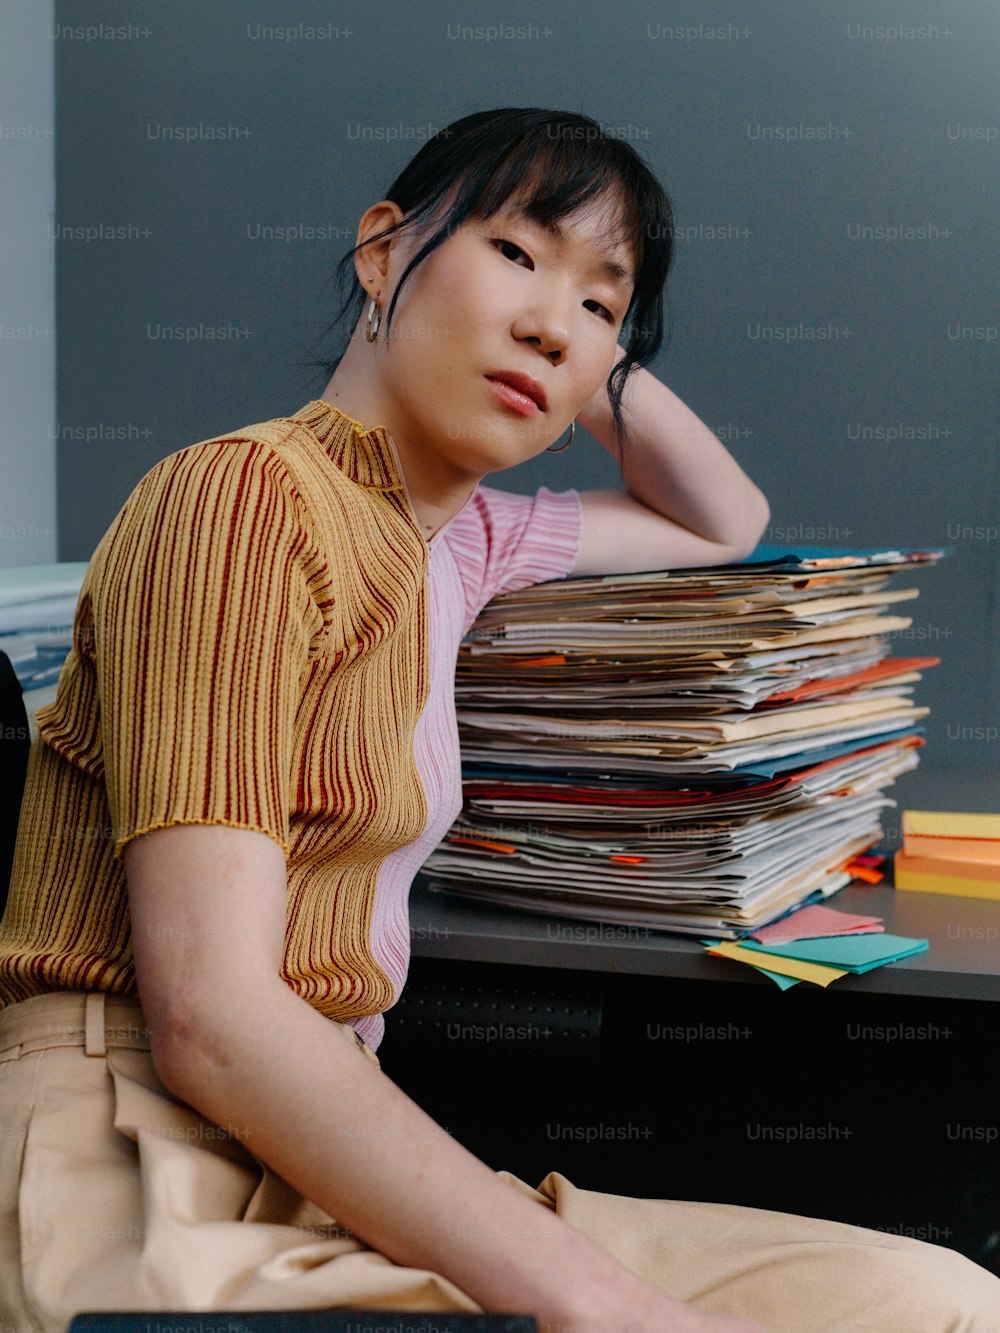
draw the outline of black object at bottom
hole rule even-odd
[[[12,664],[6,653],[0,650],[0,917],[3,913],[7,899],[30,747],[30,728],[22,690]]]
[[[471,1314],[444,1312],[405,1312],[339,1308],[331,1309],[254,1312],[205,1312],[183,1313],[166,1311],[80,1313],[70,1323],[67,1333],[373,1333],[377,1329],[379,1333],[537,1333],[537,1320],[531,1315]]]

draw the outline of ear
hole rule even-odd
[[[356,251],[354,258],[356,272],[363,290],[372,295],[386,286],[391,246],[400,244],[403,238],[397,234],[372,240],[376,236],[397,224],[404,216],[402,209],[391,200],[382,200],[368,208],[359,222],[356,244],[361,245],[368,240],[363,249]],[[375,281],[368,281],[374,275]]]

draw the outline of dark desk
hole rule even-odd
[[[993,1126],[997,1117],[987,1084],[977,1073],[991,1049],[982,1001],[1000,1001],[1000,902],[853,885],[828,899],[832,907],[882,916],[887,932],[930,939],[929,952],[858,976],[846,975],[825,988],[804,983],[784,991],[750,967],[707,955],[697,940],[650,930],[648,934],[481,905],[429,890],[419,875],[411,892],[413,969],[399,1004],[386,1016],[386,1071],[478,1156],[533,1183],[554,1168],[582,1187],[644,1197],[721,1200],[905,1232],[948,1244],[996,1272],[996,1144],[953,1139],[957,1127]],[[552,1142],[552,1122],[641,1126],[648,1140],[584,1144]],[[845,1142],[764,1143],[750,1140],[753,1125],[847,1126]],[[475,1024],[510,1024],[511,1038],[477,1041]]]
[[[508,1168],[533,1184],[554,1168],[582,1187],[644,1197],[718,1200],[899,1231],[947,1244],[996,1272],[996,1144],[954,1138],[954,1126],[993,1126],[997,1117],[988,1084],[978,1074],[992,1049],[981,1000],[1000,1000],[1000,902],[853,885],[828,899],[833,908],[881,916],[887,932],[930,940],[928,953],[820,987],[804,983],[784,991],[748,966],[707,956],[697,939],[511,911],[429,891],[418,874],[410,897],[413,967],[399,1004],[387,1014],[386,1069],[462,1142],[494,1167]],[[902,809],[1000,810],[1000,780],[995,772],[918,771],[901,777],[891,793]],[[529,1021],[529,1004],[547,998],[559,1006],[561,1028],[572,1010],[571,1036],[476,1043],[460,1023]],[[849,1126],[846,1142],[763,1143],[749,1138],[748,1125],[771,1123]],[[584,1144],[552,1140],[550,1122],[648,1126],[649,1138]],[[899,844],[899,816],[887,822],[887,848]]]
[[[821,987],[804,983],[784,991],[747,965],[708,956],[697,940],[660,932],[638,933],[487,906],[430,890],[418,879],[411,892],[413,970],[399,1005],[387,1015],[387,1071],[482,1160],[511,1170],[533,1184],[553,1168],[584,1188],[645,1197],[725,1201],[905,1232],[947,1244],[996,1271],[996,1143],[958,1140],[956,1126],[993,1126],[997,1120],[991,1090],[981,1075],[989,1012],[980,1001],[1000,999],[1000,903],[855,884],[828,899],[830,905],[883,917],[887,932],[929,939],[929,952]],[[580,1144],[552,1140],[552,1123],[641,1126],[642,1140]],[[751,1136],[756,1125],[844,1127],[845,1141],[760,1142]],[[510,1040],[474,1041],[475,1023],[512,1024]],[[549,1021],[547,1001],[560,1017]]]
[[[709,981],[734,981],[776,989],[774,983],[746,965],[707,955],[697,939],[640,928],[568,920],[495,907],[428,890],[421,875],[416,876],[410,896],[411,946],[414,957],[645,976],[659,976]],[[887,933],[929,939],[929,952],[855,976],[847,975],[833,983],[830,990],[959,999],[1000,1001],[1000,901],[896,891],[890,887],[855,884],[830,897],[828,904],[844,911],[881,916]]]

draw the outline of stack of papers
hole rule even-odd
[[[25,706],[31,713],[40,705],[41,697],[37,692],[54,686],[72,645],[71,632],[80,589],[89,562],[65,562],[0,569],[0,648],[9,657],[25,696]]]
[[[903,849],[895,855],[895,884],[897,889],[996,899],[1000,899],[1000,815],[907,810],[903,812]]]
[[[925,709],[914,704],[913,686],[938,658],[891,658],[886,636],[912,624],[899,611],[918,591],[889,586],[900,571],[937,561],[945,551],[847,552],[759,548],[752,559],[733,566],[550,581],[499,597],[486,607],[460,647],[455,681],[466,801],[461,816],[421,869],[430,889],[545,913],[732,939],[810,899],[826,896],[851,881],[853,859],[882,839],[881,813],[895,804],[883,790],[916,764]]]

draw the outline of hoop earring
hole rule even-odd
[[[366,330],[366,340],[373,343],[376,339],[381,320],[381,305],[378,300],[378,296],[374,296],[369,307]]]
[[[565,443],[558,448],[554,449],[550,446],[546,448],[545,452],[552,452],[556,453],[563,452],[572,442],[575,432],[575,418],[570,425],[569,435]]]

